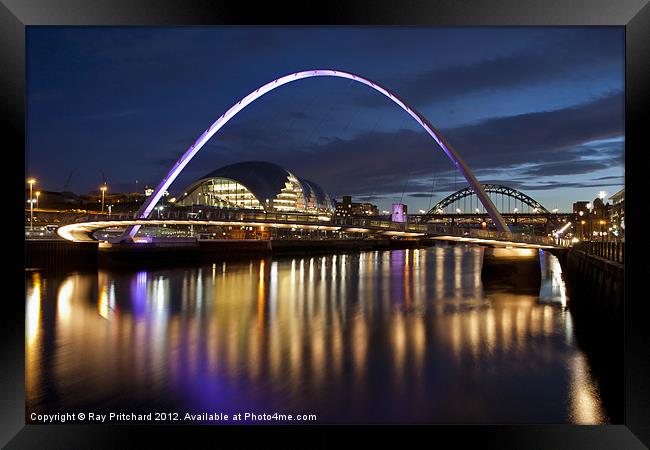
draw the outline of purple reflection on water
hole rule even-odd
[[[142,318],[146,314],[147,294],[147,271],[139,271],[132,280],[131,284],[132,306],[133,314],[138,318]]]
[[[404,281],[405,259],[406,254],[405,250],[396,250],[391,252],[390,257],[390,266],[391,274],[390,278],[391,284],[391,298],[399,303],[400,303],[403,298],[404,288]]]

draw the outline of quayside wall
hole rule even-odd
[[[283,240],[186,240],[121,244],[111,244],[94,242],[80,243],[61,240],[26,240],[26,269],[64,270],[93,268],[100,264],[123,264],[149,262],[170,264],[195,262],[213,259],[231,259],[288,254],[325,254],[329,253],[410,248],[434,245],[430,239],[387,239],[352,239],[330,240],[301,239]]]
[[[97,266],[98,262],[99,244],[96,242],[86,242],[80,243],[57,239],[41,239],[37,240],[25,240],[25,269],[47,269],[62,270],[78,268],[92,268]]]
[[[625,270],[623,264],[596,254],[591,254],[583,250],[572,248],[567,253],[562,264],[564,277],[572,309],[578,314],[588,316],[597,320],[618,325],[622,324],[623,319],[624,285]]]

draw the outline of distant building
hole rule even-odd
[[[102,196],[100,191],[95,191],[88,194],[78,195],[69,191],[60,192],[43,190],[34,190],[33,194],[36,208],[40,210],[52,212],[56,211],[61,212],[77,210],[81,209],[85,210],[98,211],[101,207],[101,200]],[[127,212],[136,211],[144,200],[145,196],[141,193],[116,193],[106,192],[104,197],[106,207],[110,206],[113,212]],[[26,208],[29,208],[29,189],[27,189],[25,197],[27,201]],[[39,195],[35,195],[38,191]]]
[[[393,222],[403,223],[407,222],[407,205],[400,203],[393,203],[392,206],[392,215],[391,217]]]
[[[338,217],[361,217],[376,216],[380,214],[377,206],[373,204],[365,202],[360,203],[356,202],[352,202],[352,196],[342,196],[342,202],[335,202],[335,215]]]
[[[610,212],[612,207],[609,203],[605,203],[602,198],[598,197],[589,203],[585,202],[576,202],[573,206],[573,211],[575,215],[576,227],[576,232],[582,239],[597,240],[605,239],[612,234],[609,228],[613,228],[610,221]]]
[[[581,239],[589,238],[590,232],[590,208],[592,205],[587,201],[579,201],[573,203],[573,210],[575,227],[576,231],[576,235]]]
[[[578,217],[583,217],[589,213],[589,209],[588,206],[589,202],[585,201],[580,201],[573,203],[573,214]]]
[[[80,207],[87,203],[81,197],[69,191],[60,192],[43,190],[34,190],[33,193],[34,199],[36,199],[36,192],[39,192],[38,199],[38,205],[39,209],[62,209]],[[25,199],[29,200],[29,189],[26,189]]]
[[[246,161],[222,167],[202,177],[184,189],[184,193],[173,202],[180,206],[189,206],[196,205],[217,208],[255,210],[267,212],[288,212],[331,215],[334,210],[330,197],[318,184],[295,175],[286,169],[275,164],[261,161]]]
[[[610,225],[613,229],[612,233],[617,237],[624,237],[625,224],[624,220],[625,214],[625,188],[616,193],[610,197],[612,204],[609,211],[609,217]]]
[[[609,203],[605,203],[601,198],[596,198],[592,203],[593,206],[592,215],[595,215],[595,219],[602,220],[607,220],[609,217],[609,211],[611,206]]]

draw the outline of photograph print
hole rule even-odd
[[[264,425],[384,424],[624,424],[623,313],[625,234],[625,27],[615,26],[569,27],[192,27],[30,26],[26,28],[25,319],[25,423]]]

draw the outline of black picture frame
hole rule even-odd
[[[642,235],[643,155],[648,149],[646,140],[650,85],[650,7],[647,0],[549,0],[544,2],[532,0],[411,1],[304,2],[294,5],[271,2],[260,5],[232,2],[152,0],[3,0],[0,6],[0,62],[2,123],[8,128],[3,138],[5,156],[25,148],[25,30],[29,26],[74,25],[142,25],[161,26],[184,25],[391,25],[446,26],[609,25],[626,26],[625,143],[627,201],[626,236],[633,243],[626,254],[625,325],[625,424],[594,426],[555,425],[488,425],[408,427],[406,431],[430,434],[438,442],[452,442],[456,447],[471,443],[490,448],[617,449],[647,448],[650,443],[650,369],[647,304],[643,284],[650,271],[650,265],[643,258]],[[15,270],[15,280],[25,276],[19,262],[8,270],[5,284],[13,288],[4,298],[0,381],[2,418],[0,425],[0,443],[7,448],[107,448],[136,446],[140,443],[152,444],[151,437],[168,444],[188,436],[204,439],[213,433],[236,433],[238,438],[250,438],[250,427],[87,425],[25,425],[24,376],[24,291],[10,274]],[[6,229],[7,235],[20,236],[24,225],[18,218],[23,216],[22,198],[14,189],[24,189],[24,177],[19,170],[10,171],[12,187],[8,192],[15,203],[7,202],[6,215],[15,218]],[[274,434],[288,427],[254,427],[256,431]],[[390,427],[368,429],[381,437]],[[322,433],[323,427],[307,426],[300,429]],[[5,261],[13,261],[13,252],[5,250]],[[20,241],[15,238],[6,238],[20,248]],[[326,432],[323,442],[334,437]]]

